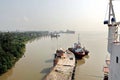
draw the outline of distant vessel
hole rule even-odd
[[[89,51],[86,49],[84,48],[86,47],[82,47],[80,42],[79,39],[79,34],[78,37],[78,43],[74,43],[74,47],[70,48],[67,49],[74,53],[75,57],[78,59],[82,59],[83,56],[88,55]]]
[[[52,33],[50,34],[51,38],[56,37],[56,38],[61,36],[57,33]]]
[[[112,1],[114,0],[108,0],[110,1],[109,4],[109,11],[108,20],[105,20],[104,23],[105,24],[109,25],[108,26],[108,44],[107,48],[108,46],[108,51],[110,54],[110,61],[108,60],[106,61],[108,65],[109,70],[106,68],[108,67],[104,68],[106,73],[107,72],[108,72],[107,77],[108,75],[108,80],[120,80],[120,38],[118,32],[118,27],[120,24],[120,22],[116,22],[115,14],[114,11]],[[106,79],[103,80],[107,80],[107,78],[105,74]]]
[[[59,33],[66,33],[75,34],[75,31],[71,30],[65,30],[67,31],[62,31]]]

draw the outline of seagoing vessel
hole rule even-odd
[[[108,73],[108,80],[120,80],[120,38],[118,32],[118,28],[120,24],[120,22],[117,22],[116,19],[113,7],[113,0],[109,0],[109,6],[108,19],[104,21],[104,24],[107,24],[108,28],[108,43],[107,48],[110,55],[110,64],[108,64],[109,71],[108,69],[109,72]]]

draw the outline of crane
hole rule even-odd
[[[114,0],[110,0],[109,3],[109,9],[108,20],[106,20],[105,19],[104,24],[107,24],[109,28],[109,39],[111,39],[110,43],[111,42],[117,42],[118,40],[118,27],[120,23],[120,22],[116,22],[116,19],[114,11],[112,1]],[[112,27],[112,28],[111,29],[111,27]],[[112,32],[112,33],[111,34],[111,32]]]

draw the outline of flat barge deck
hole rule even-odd
[[[45,78],[44,80],[74,80],[75,65],[76,62],[74,54],[68,50],[66,50],[64,54],[61,58],[57,57],[56,56],[57,62],[54,66],[50,72]]]

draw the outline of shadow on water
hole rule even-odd
[[[77,59],[77,66],[85,64],[85,59],[83,58],[87,58],[88,60],[89,56],[90,55],[87,55],[85,56],[81,59]]]
[[[47,74],[51,71],[52,67],[48,67],[50,68],[45,68],[39,73]],[[44,80],[47,75],[46,75],[44,76],[43,76],[42,80]]]
[[[83,58],[79,60],[77,60],[77,66],[85,64],[85,59]]]
[[[45,68],[39,73],[45,73],[45,74],[50,72],[50,71],[52,67],[47,67],[49,68]],[[53,59],[49,59],[44,62],[46,63],[53,63]]]
[[[45,73],[45,74],[50,72],[51,68],[50,66],[49,68],[45,68],[39,73]]]
[[[48,59],[50,60],[46,60],[45,63],[52,63],[53,61],[53,59]]]
[[[53,63],[53,60],[55,59],[49,59],[44,62],[46,63]],[[55,54],[54,52],[52,56],[56,57],[55,56]]]
[[[87,55],[85,56],[83,57],[89,59],[89,55]]]

